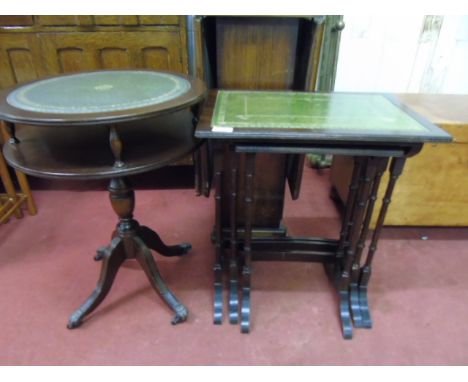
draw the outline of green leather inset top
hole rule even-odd
[[[381,133],[416,134],[428,131],[426,127],[413,118],[382,95],[375,94],[317,93],[302,92],[254,91],[219,91],[211,126],[215,128],[257,128],[304,129],[331,130],[335,131],[340,130],[344,133],[358,131],[377,132]]]
[[[106,112],[133,109],[165,102],[174,99],[190,90],[190,83],[183,78],[167,73],[148,71],[123,70],[119,71],[103,71],[73,74],[39,81],[20,87],[7,96],[7,103],[19,109],[43,113],[53,113],[76,114]]]

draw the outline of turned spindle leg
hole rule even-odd
[[[339,292],[340,317],[343,335],[346,338],[352,338],[352,324],[350,308],[349,290],[340,284],[342,281],[342,275],[345,258],[345,254],[350,244],[350,238],[353,225],[353,217],[356,206],[356,202],[362,171],[364,166],[362,157],[354,157],[354,167],[350,184],[345,213],[344,217],[342,221],[342,226],[336,256],[335,267],[334,271],[329,273]]]
[[[223,175],[222,152],[216,151],[214,159],[214,172],[215,194],[215,233],[214,231],[215,239],[215,262],[213,270],[214,272],[214,307],[213,320],[214,324],[221,324],[223,319],[223,265],[224,261],[222,227],[222,193]]]
[[[393,191],[397,181],[403,170],[405,164],[406,158],[393,158],[390,167],[390,177],[376,224],[365,263],[360,273],[359,288],[359,297],[362,319],[362,327],[367,328],[372,328],[372,323],[368,301],[368,296],[367,292],[372,270],[372,264],[377,248],[378,242],[386,215],[390,204]]]
[[[20,142],[17,137],[16,134],[16,127],[14,123],[10,122],[4,121],[4,125],[6,129],[9,136],[9,143],[12,144],[16,144]]]
[[[348,239],[349,245],[345,250],[344,266],[339,280],[340,310],[343,335],[345,339],[351,339],[353,326],[350,316],[351,307],[350,302],[349,286],[350,282],[351,268],[355,258],[357,244],[362,224],[366,203],[366,189],[368,185],[369,158],[364,158],[357,192],[357,196],[352,210],[351,219],[349,223],[349,232]]]
[[[232,146],[229,152],[230,156],[231,171],[230,178],[230,238],[230,248],[229,271],[229,315],[231,324],[238,324],[239,308],[239,296],[238,267],[237,244],[237,186],[238,166],[237,159],[238,156],[235,152]]]
[[[361,258],[365,243],[372,214],[375,199],[378,188],[378,183],[375,182],[377,176],[379,159],[374,157],[368,158],[368,165],[366,170],[362,192],[362,207],[365,212],[365,216],[360,231],[359,238],[356,245],[356,250],[353,262],[351,268],[351,279],[349,287],[351,310],[353,323],[356,328],[362,327],[362,320],[358,292],[358,284]],[[381,175],[383,170],[380,170],[380,177]]]
[[[255,153],[247,153],[246,158],[245,203],[245,225],[244,248],[244,264],[242,270],[242,295],[241,318],[241,329],[242,333],[247,333],[250,331],[251,301],[250,295],[251,291],[251,267],[252,231],[253,210],[254,196],[255,159]]]
[[[352,214],[355,203],[362,165],[362,158],[358,157],[354,159],[354,164],[346,205],[341,227],[340,235],[336,255],[336,260],[332,268],[326,264],[327,272],[333,283],[336,285],[339,280],[343,265],[344,253],[349,244],[348,239],[351,222]]]
[[[200,196],[203,192],[202,188],[203,188],[202,164],[201,153],[201,147],[193,152],[192,157],[194,168],[194,185],[196,196]]]
[[[124,167],[124,163],[122,160],[122,156],[123,144],[117,131],[116,127],[112,125],[112,126],[109,127],[109,140],[111,149],[114,156],[115,161],[114,162],[114,167],[119,168]]]

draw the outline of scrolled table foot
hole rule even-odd
[[[350,309],[350,303],[349,301],[350,297],[348,291],[340,291],[339,296],[340,294],[340,315],[343,335],[344,339],[352,339],[353,335],[353,326],[351,318]]]
[[[187,320],[188,315],[188,311],[186,307],[184,305],[180,304],[174,309],[176,310],[176,314],[171,321],[172,326],[173,325],[176,325],[183,322]]]
[[[138,237],[133,237],[135,247],[133,248],[135,257],[143,269],[153,287],[165,303],[173,310],[176,315],[171,321],[173,325],[185,321],[188,315],[188,311],[186,307],[181,304],[166,284],[161,275],[154,259],[150,251],[143,241]]]
[[[247,287],[242,288],[242,297],[241,318],[241,332],[244,333],[249,333],[250,331],[250,285]]]
[[[69,320],[67,326],[68,329],[74,329],[80,326],[81,326],[82,322],[81,318],[78,317],[74,315],[72,315]]]
[[[237,324],[239,319],[239,290],[238,271],[237,260],[231,260],[229,274],[230,272],[229,287],[229,322],[232,324]]]
[[[95,289],[89,297],[70,317],[67,327],[71,329],[75,328],[81,325],[83,318],[99,306],[110,290],[118,270],[125,259],[125,252],[123,242],[121,238],[116,238],[112,241],[111,245],[100,252],[102,263],[100,277]]]
[[[103,246],[96,251],[96,255],[94,256],[94,260],[97,261],[101,261],[109,250],[109,247],[105,246]]]
[[[239,301],[238,284],[237,280],[232,280],[231,278],[230,282],[229,297],[229,322],[232,324],[236,324],[238,323],[239,315]]]
[[[178,247],[181,252],[181,254],[179,255],[184,255],[188,253],[192,248],[192,245],[189,243],[185,243],[185,242],[175,246]]]
[[[363,326],[363,322],[361,310],[361,306],[359,296],[359,288],[357,284],[353,282],[350,286],[350,303],[352,318],[354,325],[354,327],[358,328],[362,328]]]
[[[250,331],[251,302],[251,298],[250,293],[251,292],[250,285],[250,277],[251,271],[245,266],[242,273],[243,277],[242,295],[241,318],[241,333],[249,333]]]
[[[167,257],[182,256],[188,253],[192,247],[190,243],[182,243],[177,245],[173,245],[169,246],[164,243],[156,232],[149,228],[145,226],[139,226],[137,230],[137,236],[141,238],[141,239],[147,247],[157,252],[161,255]]]
[[[246,334],[250,332],[250,294],[246,299],[245,301],[243,296],[243,300],[242,305],[241,326],[241,332]]]
[[[221,264],[215,264],[214,269],[214,276],[215,280],[214,285],[213,320],[214,324],[218,325],[222,324],[223,316],[223,284],[222,280],[223,276],[223,270]]]
[[[366,286],[359,286],[359,300],[362,318],[362,328],[366,328],[368,329],[372,328],[372,322],[368,300],[368,287]]]

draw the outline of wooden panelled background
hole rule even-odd
[[[181,16],[0,16],[0,88],[4,88],[20,83],[52,75],[100,69],[119,69],[142,68],[168,70],[188,74],[188,66],[185,17]]]

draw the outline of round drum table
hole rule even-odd
[[[202,81],[179,74],[144,70],[118,70],[89,72],[59,76],[28,83],[0,92],[0,117],[5,123],[11,139],[4,145],[4,156],[11,166],[30,175],[47,178],[63,178],[81,180],[110,178],[109,188],[111,206],[120,218],[109,245],[98,249],[95,259],[102,262],[101,274],[97,286],[88,299],[70,316],[68,328],[76,328],[103,300],[109,291],[119,268],[126,259],[136,259],[144,270],[154,288],[175,313],[172,323],[176,324],[186,320],[188,312],[167,287],[159,272],[150,250],[154,250],[164,256],[180,256],[186,254],[191,247],[189,243],[167,246],[153,230],[138,223],[133,217],[135,198],[127,176],[159,168],[181,158],[196,149],[197,143],[193,137],[193,130],[198,120],[199,105],[206,93],[206,87]]]

